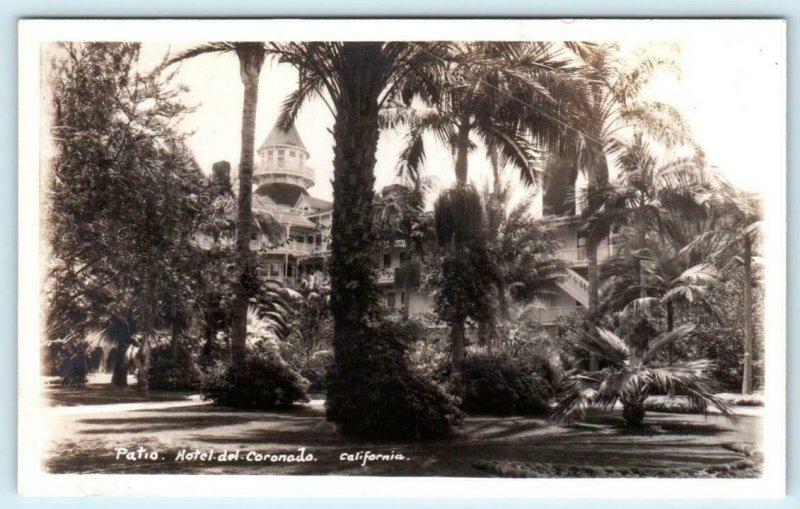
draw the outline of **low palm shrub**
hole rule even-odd
[[[462,398],[462,407],[467,414],[503,415],[532,415],[544,413],[548,408],[548,399],[552,393],[552,388],[545,379],[523,363],[505,355],[481,353],[469,356],[466,360],[459,378],[460,394]]]
[[[650,342],[649,347],[640,353],[638,349],[632,350],[618,335],[598,327],[595,334],[579,332],[578,344],[587,350],[600,356],[608,361],[609,366],[599,371],[571,373],[564,381],[562,387],[564,395],[554,411],[553,420],[561,424],[568,424],[584,416],[586,409],[612,410],[618,401],[622,403],[624,420],[628,426],[641,426],[645,415],[645,402],[653,391],[665,393],[673,389],[678,393],[685,394],[693,407],[704,408],[711,404],[726,415],[731,414],[729,405],[714,395],[716,387],[707,374],[711,369],[711,362],[704,360],[678,363],[666,366],[651,364],[656,353],[693,331],[694,325],[686,325],[660,335]]]

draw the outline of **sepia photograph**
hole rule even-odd
[[[22,494],[168,494],[173,481],[183,494],[206,494],[215,486],[234,496],[269,478],[344,490],[373,484],[404,495],[392,478],[446,479],[467,490],[498,491],[497,479],[515,479],[505,496],[571,496],[563,480],[582,482],[588,493],[652,492],[667,496],[781,496],[785,477],[786,24],[779,20],[327,20],[31,20],[20,29],[20,154],[19,463]]]

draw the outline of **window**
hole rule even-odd
[[[406,252],[401,252],[400,255],[400,263],[405,263],[407,260],[408,262],[408,253]]]
[[[312,235],[308,235],[306,241],[307,239],[307,244],[313,244],[314,242],[314,236]]]
[[[268,156],[272,156],[273,155],[273,151],[272,150],[268,150],[267,153]]]
[[[295,151],[291,150],[289,152],[289,156],[291,157],[295,157],[296,155]]]
[[[395,308],[395,300],[396,296],[395,293],[387,293],[387,307],[391,308]]]
[[[383,257],[383,264],[384,268],[388,268],[391,267],[391,255],[390,253],[388,254],[384,254]]]
[[[280,264],[277,262],[271,262],[269,266],[269,276],[280,276]]]
[[[577,240],[577,246],[578,248],[582,248],[586,247],[586,242],[587,240],[585,235],[578,235]]]
[[[401,305],[405,305],[405,292],[401,292],[400,295],[400,301]]]
[[[315,242],[317,246],[320,246],[322,243],[322,239],[321,235],[317,235],[315,238]]]
[[[286,266],[287,277],[292,277],[294,272],[293,268],[294,267],[290,264]]]
[[[280,148],[277,152],[279,156],[281,156],[285,155],[285,150],[281,149]]]

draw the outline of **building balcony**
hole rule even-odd
[[[530,310],[530,318],[542,325],[554,325],[559,318],[569,316],[575,313],[584,311],[586,308],[579,306],[560,306],[562,307],[537,308]]]
[[[561,259],[571,264],[578,265],[584,265],[587,263],[586,250],[584,246],[579,248],[560,249],[555,252],[556,257]],[[620,246],[613,244],[605,244],[598,247],[597,254],[598,261],[602,261],[611,258],[617,254],[620,248]]]
[[[290,158],[282,160],[270,159],[262,160],[257,166],[254,172],[254,177],[257,177],[260,181],[267,182],[274,178],[278,181],[284,181],[281,179],[277,179],[276,175],[291,175],[314,181],[314,170],[298,160]]]
[[[378,274],[378,284],[394,284],[395,278],[394,274],[395,268],[380,268]]]

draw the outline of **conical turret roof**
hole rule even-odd
[[[259,152],[270,146],[285,145],[296,146],[307,152],[307,150],[294,126],[286,130],[281,129],[276,123],[266,138],[259,148]]]

